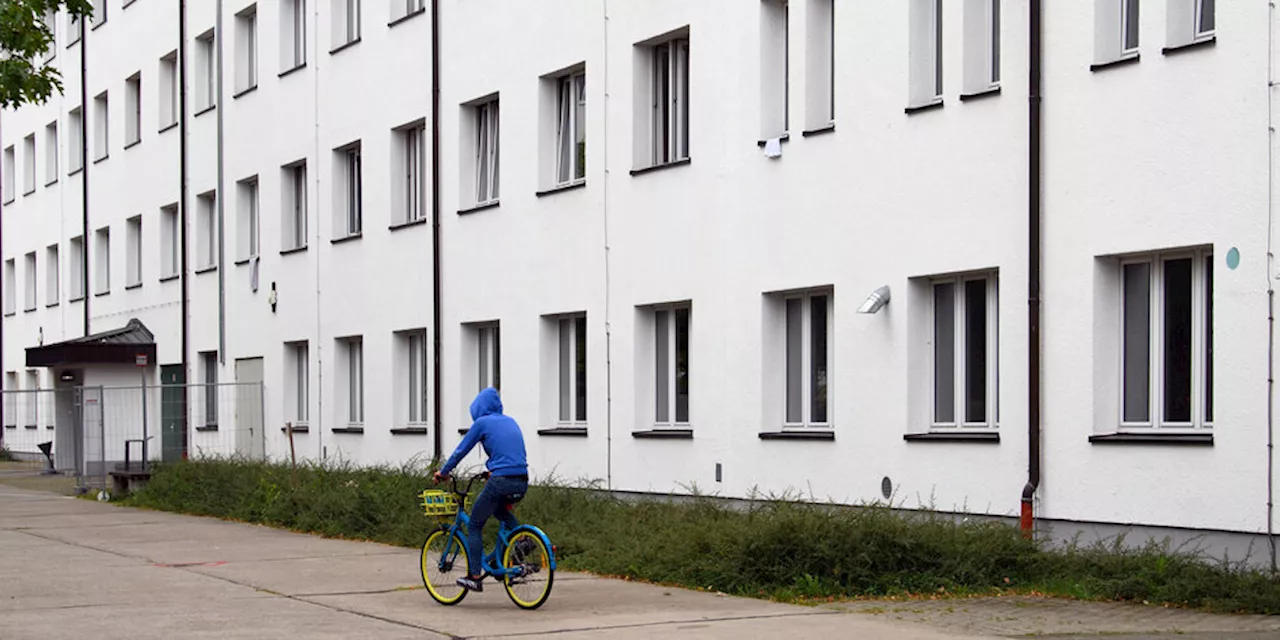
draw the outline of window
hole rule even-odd
[[[1135,57],[1139,54],[1140,34],[1140,0],[1095,0],[1095,63],[1104,64]],[[1171,40],[1189,43],[1194,39],[1194,3],[1199,0],[1168,0]],[[1185,16],[1185,20],[1175,19],[1180,15]]]
[[[689,337],[690,309],[687,305],[671,308],[661,308],[654,311],[654,371],[655,407],[654,422],[656,426],[689,425]]]
[[[56,183],[59,177],[59,149],[58,124],[56,120],[47,125],[45,131],[45,182],[46,186]]]
[[[300,67],[306,64],[306,0],[281,0],[281,7],[282,13],[280,22],[282,31],[281,39],[282,51],[281,68],[286,71]]]
[[[218,249],[217,202],[217,195],[215,190],[197,195],[197,266],[197,271],[210,270],[217,267]]]
[[[565,185],[584,180],[586,168],[585,116],[586,108],[585,81],[585,71],[579,71],[558,77],[556,141],[556,185]]]
[[[68,175],[73,174],[83,169],[84,161],[84,149],[85,135],[82,109],[77,107],[69,112],[69,119],[70,135],[68,139]]]
[[[292,396],[285,400],[292,411],[286,411],[296,426],[306,426],[309,421],[309,348],[307,341],[286,344],[287,359],[289,367],[287,376],[291,380],[286,386]]]
[[[955,278],[936,279],[932,282],[933,406],[933,427],[988,427],[997,425],[996,395],[997,385],[997,282],[993,275],[969,275]]]
[[[357,142],[335,150],[335,209],[334,234],[337,239],[359,236],[362,232],[362,204],[363,200],[362,177],[361,143]]]
[[[97,272],[95,294],[102,295],[109,293],[111,288],[110,267],[110,229],[105,227],[96,231],[94,251],[97,259],[96,266]]]
[[[478,375],[476,393],[486,388],[491,387],[501,390],[501,357],[500,326],[496,323],[476,327],[477,349],[477,369]]]
[[[426,219],[426,181],[425,124],[418,122],[394,130],[392,195],[395,200],[396,216],[393,223],[406,224]]]
[[[283,250],[288,251],[307,247],[307,180],[306,163],[304,161],[283,167],[282,172],[284,176],[283,202],[282,211],[284,216],[283,225]]]
[[[332,48],[336,50],[344,46],[359,41],[361,37],[361,0],[332,0]]]
[[[1212,0],[1167,0],[1167,48],[1177,48],[1214,38],[1216,29],[1216,2]]]
[[[68,14],[68,47],[72,46],[80,41],[83,35],[83,24],[81,19],[77,16],[72,14]]]
[[[94,98],[95,116],[94,128],[95,152],[95,161],[105,160],[109,154],[109,101],[108,92],[103,92]]]
[[[1215,0],[1196,0],[1195,4],[1196,14],[1195,18],[1196,32],[1197,37],[1204,37],[1212,35],[1216,28]]]
[[[638,114],[647,110],[650,115],[642,120],[647,126],[648,143],[637,143],[637,153],[647,154],[635,157],[637,166],[656,166],[683,160],[689,158],[689,41],[686,31],[677,36],[668,36],[641,46],[641,54],[647,57],[648,76],[637,76],[636,97],[643,101],[636,104]]]
[[[789,24],[790,8],[788,0],[761,0],[760,8],[761,66],[761,108],[762,122],[761,137],[767,139],[779,136],[789,130],[789,79],[790,51]]]
[[[471,160],[474,176],[474,183],[471,189],[474,196],[473,204],[480,205],[496,202],[499,197],[499,100],[495,97],[469,107],[472,117],[474,134],[472,146],[473,152]]]
[[[59,246],[56,244],[46,248],[46,264],[45,268],[46,280],[46,305],[51,307],[57,305],[60,300],[60,263]]]
[[[1153,255],[1121,262],[1121,386],[1121,423],[1123,427],[1210,427],[1213,423],[1213,257],[1209,249]]]
[[[83,299],[86,295],[86,287],[84,267],[87,259],[85,242],[83,236],[79,236],[70,239],[70,249],[71,271],[70,275],[71,285],[71,301],[77,301]]]
[[[50,62],[56,55],[57,46],[56,31],[56,13],[52,10],[47,10],[42,17],[42,22],[50,37],[50,43],[48,49],[44,52],[43,57],[44,62]]]
[[[37,165],[36,156],[36,143],[34,134],[30,134],[25,137],[23,141],[24,145],[24,195],[28,195],[35,192],[37,183],[36,170]]]
[[[1121,19],[1123,51],[1127,53],[1137,51],[1139,44],[1140,23],[1139,12],[1140,0],[1122,0],[1122,15]]]
[[[345,367],[344,375],[346,386],[344,397],[346,413],[346,420],[349,425],[356,426],[362,425],[364,421],[364,414],[363,341],[361,337],[353,337],[340,340],[339,344],[342,357],[342,363]]]
[[[143,243],[142,232],[142,216],[136,216],[127,220],[127,274],[126,287],[137,287],[142,285],[142,263],[143,259],[142,252]]]
[[[215,107],[217,103],[217,61],[214,30],[212,29],[196,37],[195,48],[195,107],[197,115]]]
[[[18,409],[17,405],[18,389],[18,380],[16,372],[6,372],[4,380],[3,394],[3,417],[4,427],[8,429],[16,429],[18,421]]]
[[[835,39],[835,0],[810,0],[806,46],[806,128],[810,130],[828,127],[834,123]]]
[[[39,421],[39,404],[40,392],[39,375],[37,371],[27,371],[25,391],[23,395],[25,407],[24,414],[25,415],[24,426],[28,429],[34,429],[38,427]]]
[[[126,148],[141,141],[141,108],[142,96],[141,77],[140,73],[136,73],[126,81],[126,137],[125,142]]]
[[[247,8],[236,15],[236,28],[237,32],[236,47],[237,66],[236,71],[236,93],[240,94],[258,86],[258,34],[257,9],[256,4]]]
[[[24,311],[34,311],[37,307],[37,257],[35,252],[30,252],[24,255]]]
[[[4,149],[3,156],[3,183],[0,187],[3,189],[4,203],[9,203],[14,201],[16,197],[16,156],[14,146],[10,145]]]
[[[998,87],[1000,82],[1001,20],[1001,0],[965,0],[964,9],[964,93],[969,94],[983,93]]]
[[[396,342],[401,354],[396,358],[397,376],[396,396],[398,407],[395,413],[399,424],[420,425],[429,421],[428,406],[429,389],[428,384],[429,355],[426,330],[420,330],[400,332],[396,335]]]
[[[16,313],[17,300],[16,299],[17,291],[16,268],[16,263],[15,259],[9,259],[4,262],[4,315],[12,315]]]
[[[162,208],[160,212],[161,216],[161,252],[160,256],[162,279],[169,279],[177,276],[179,271],[180,231],[178,205],[171,205]]]
[[[202,386],[202,397],[203,409],[199,426],[206,428],[217,428],[219,420],[219,397],[218,374],[219,370],[218,355],[216,351],[201,352],[199,356]]]
[[[108,17],[108,0],[92,0],[93,7],[92,24],[94,28],[100,26],[106,22]]]
[[[163,130],[177,124],[179,112],[179,81],[177,69],[177,52],[173,51],[161,58],[159,62],[160,77],[157,100],[159,117],[159,128]]]
[[[912,0],[910,11],[911,32],[910,75],[911,90],[910,107],[922,107],[941,102],[943,94],[943,35],[942,0]]]
[[[831,427],[830,366],[833,351],[830,336],[832,324],[833,293],[830,288],[822,287],[766,294],[764,301],[764,325],[766,333],[762,351],[765,372],[763,424],[781,425],[785,428]]]
[[[584,424],[587,419],[587,373],[586,316],[578,316],[557,319],[558,335],[558,396],[559,402],[558,421],[563,424]]]
[[[424,11],[425,6],[424,4],[425,0],[390,0],[391,18],[393,24],[397,21],[407,17]]]
[[[259,185],[257,175],[237,182],[238,198],[239,200],[237,210],[238,215],[237,224],[238,237],[237,242],[237,252],[238,260],[244,261],[259,256],[259,235],[260,231],[259,210]]]

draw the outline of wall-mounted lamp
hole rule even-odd
[[[889,303],[890,299],[890,289],[886,284],[872,292],[857,310],[858,313],[867,314],[874,314]]]

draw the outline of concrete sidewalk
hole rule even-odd
[[[1019,611],[1043,603],[1008,601],[1008,611],[983,609],[1004,604],[956,603],[948,613],[945,605],[869,604],[841,607],[800,607],[558,572],[550,601],[538,611],[519,611],[494,582],[456,607],[440,607],[421,589],[417,551],[372,543],[341,541],[210,519],[130,509],[0,485],[0,637],[8,639],[64,637],[125,638],[456,638],[526,636],[641,638],[822,638],[837,637],[917,639],[1013,637],[1036,633],[1111,634],[1095,606],[1069,602],[1050,613],[1029,610],[1020,622]],[[1154,619],[1135,625],[1122,613],[1147,612],[1148,607],[1109,608],[1120,632],[1145,633],[1184,630],[1204,633],[1178,638],[1280,638],[1280,620],[1257,617],[1206,616],[1181,612],[1175,627]],[[999,618],[1012,618],[1020,624],[999,624]]]

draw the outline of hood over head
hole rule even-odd
[[[470,405],[470,411],[473,421],[487,415],[496,414],[501,414],[503,410],[503,406],[498,391],[492,387],[488,387],[479,392],[479,393]]]

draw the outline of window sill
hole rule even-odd
[[[82,166],[70,170],[67,175],[70,176],[75,176],[83,171],[84,167]]]
[[[5,425],[5,429],[15,429],[18,427],[15,425]]]
[[[254,83],[254,85],[244,88],[238,91],[232,95],[232,99],[238,99],[255,91],[258,89],[258,85]]]
[[[337,427],[331,428],[331,433],[342,434],[363,434],[365,429],[361,426],[350,426],[346,427]]]
[[[295,425],[290,428],[289,426],[281,427],[281,432],[286,434],[291,431],[294,433],[309,433],[309,426],[305,424],[300,425]]]
[[[542,197],[583,188],[587,186],[585,178],[570,183],[535,192],[536,197]]]
[[[94,159],[93,164],[98,164],[105,161],[109,159],[109,154],[100,156]]]
[[[334,55],[338,53],[354,46],[360,43],[362,39],[361,37],[356,37],[356,38],[330,50],[329,53],[330,55]]]
[[[389,431],[393,435],[428,435],[428,429],[425,427],[405,427],[403,428],[394,428]]]
[[[193,113],[193,118],[197,118],[205,114],[215,110],[217,107],[216,103],[202,108],[199,110]]]
[[[50,309],[55,308],[59,306],[59,302],[55,301],[46,304],[46,309]]]
[[[562,426],[551,428],[541,429],[537,431],[538,435],[543,436],[557,436],[580,437],[587,437],[588,431],[586,427],[574,427]]]
[[[12,196],[10,196],[3,200],[3,204],[6,205],[12,204],[16,201],[16,197]]]
[[[165,125],[158,129],[158,133],[164,133],[168,131],[176,128],[179,126],[179,122],[176,121]]]
[[[425,6],[403,16],[394,19],[388,22],[388,27],[394,27],[426,12]]]
[[[212,272],[217,271],[218,267],[215,265],[208,266],[197,269],[194,271],[195,275],[200,275]]]
[[[631,431],[632,437],[640,439],[693,439],[693,430],[690,428],[660,428],[656,429]]]
[[[197,426],[194,431],[201,432],[215,432],[219,430],[218,424],[209,424],[207,425]]]
[[[138,139],[126,144],[124,147],[124,150],[128,150],[132,148],[141,144],[142,140],[140,138]]]
[[[630,174],[632,177],[650,173],[685,166],[691,164],[691,158],[684,158],[684,159],[637,169],[631,169]]]
[[[85,298],[82,294],[81,296],[75,297],[70,298],[69,301],[71,303],[75,303],[82,302],[86,299]],[[13,314],[9,314],[7,315],[11,315]]]
[[[459,428],[457,431],[459,435],[464,435],[464,436],[470,431],[470,427],[462,427],[464,428]]]
[[[470,208],[462,209],[457,212],[458,215],[465,215],[475,213],[489,209],[500,207],[500,200],[496,200],[487,203],[476,205]]]
[[[958,443],[977,443],[998,444],[1000,440],[1000,434],[993,430],[989,432],[968,432],[958,431],[954,432],[938,431],[904,434],[903,439],[909,442],[935,442]]]
[[[44,186],[47,188],[52,186],[58,183],[58,179],[57,178],[53,178],[53,179],[46,182],[45,182]]]
[[[1210,48],[1216,46],[1216,35],[1212,35],[1188,43],[1172,46],[1162,48],[1162,55],[1173,55],[1202,48]]]
[[[37,307],[27,307],[29,308],[24,308],[24,313],[29,313],[37,311]]]
[[[394,231],[410,227],[426,224],[429,221],[425,217],[421,219],[396,223],[389,226],[390,231]]]
[[[812,129],[802,131],[802,137],[811,137],[833,133],[836,131],[836,127],[835,123],[830,123],[826,125]]]
[[[812,440],[833,441],[835,437],[834,431],[827,429],[819,430],[816,429],[808,431],[794,430],[790,431],[762,432],[758,434],[760,440]]]
[[[907,107],[904,112],[909,115],[941,109],[945,104],[943,99],[939,98],[927,103]]]
[[[280,251],[280,255],[283,256],[292,254],[297,253],[304,252],[309,248],[305,245],[302,246],[286,249]]]
[[[170,275],[159,278],[159,282],[163,283],[173,281],[179,279],[180,276],[177,274]]]
[[[29,190],[24,190],[22,195],[25,197],[35,194],[37,189],[33,187]]]
[[[976,92],[961,94],[959,98],[961,102],[967,102],[996,97],[1002,94],[1002,89],[999,85],[985,90]]]
[[[242,266],[250,264],[257,256],[250,256],[252,257],[237,259],[234,263],[235,266]]]
[[[68,43],[66,46],[66,49],[69,50],[79,43],[80,42],[80,38],[76,38]]]
[[[1108,62],[1092,64],[1089,71],[1094,72],[1138,63],[1140,60],[1140,54],[1131,54]]]
[[[305,61],[301,63],[283,71],[278,74],[278,78],[283,78],[296,72],[306,68],[307,64]]]
[[[778,137],[780,143],[785,143],[789,142],[790,138],[789,133],[784,133]],[[757,141],[757,146],[761,148],[765,147],[769,139],[762,139]]]
[[[331,239],[330,243],[335,245],[355,240],[358,240],[362,238],[362,233],[358,232],[356,233],[341,237],[332,239]]]
[[[105,291],[95,292],[94,296],[97,297],[101,297],[109,295],[111,293],[110,290]]]
[[[91,31],[95,31],[102,26],[106,24],[107,20],[105,18],[104,20],[91,24]]]
[[[1150,433],[1113,433],[1111,434],[1098,434],[1089,436],[1089,443],[1094,444],[1169,445],[1192,446],[1214,446],[1214,437],[1212,433],[1172,433],[1168,434]]]
[[[25,424],[24,429],[29,430],[37,430],[39,426],[35,425],[26,425]]]
[[[137,282],[132,284],[126,285],[125,290],[132,290],[141,288],[143,286],[141,282]]]

